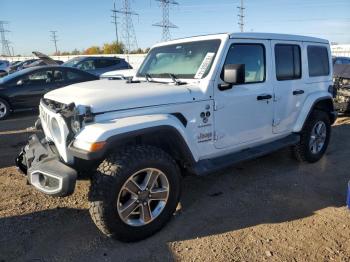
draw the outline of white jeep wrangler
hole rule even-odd
[[[237,162],[261,156],[284,147],[292,147],[298,160],[315,163],[324,155],[331,135],[331,125],[337,120],[333,104],[332,63],[329,42],[322,39],[291,35],[252,33],[236,33],[200,36],[158,44],[152,48],[134,78],[126,82],[102,80],[77,84],[53,91],[45,95],[40,104],[40,122],[36,124],[43,129],[45,136],[42,140],[34,134],[16,160],[19,168],[27,175],[29,183],[42,192],[54,196],[66,196],[73,193],[77,178],[84,176],[92,177],[89,198],[91,215],[98,228],[106,235],[125,241],[135,241],[148,237],[163,227],[172,216],[180,199],[182,174],[205,175],[230,166]]]

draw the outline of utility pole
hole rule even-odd
[[[56,36],[57,31],[50,31],[51,33],[51,41],[54,43],[55,47],[55,55],[59,54],[58,53],[57,42],[58,41],[57,38],[57,34]]]
[[[138,47],[136,36],[134,29],[132,18],[132,16],[137,16],[138,14],[132,11],[130,3],[130,0],[122,0],[122,8],[118,10],[116,10],[116,13],[118,13],[122,14],[123,18],[122,19],[122,36],[123,42],[126,46],[126,49],[128,55],[132,50],[136,50]]]
[[[155,0],[159,2],[162,9],[162,21],[152,25],[155,26],[162,27],[162,41],[167,41],[171,39],[170,28],[178,28],[177,26],[170,22],[169,17],[169,11],[170,5],[179,5],[179,3],[175,1],[171,0]]]
[[[10,43],[6,38],[6,33],[11,32],[8,30],[6,30],[4,25],[9,23],[5,21],[0,21],[0,32],[1,38],[2,52],[1,54],[5,56],[11,56],[10,48],[9,47],[9,43]]]
[[[117,15],[116,4],[116,0],[114,2],[114,8],[110,11],[112,11],[112,16],[111,16],[113,20],[112,22],[115,26],[115,27],[116,43],[118,44],[119,43],[118,32],[118,26],[117,17],[118,19]]]
[[[240,32],[244,32],[244,9],[245,9],[243,5],[243,0],[240,0],[240,6],[237,7],[239,11],[238,18],[239,16],[239,20],[238,24],[240,28]]]

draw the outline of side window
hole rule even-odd
[[[41,71],[38,71],[32,74],[28,75],[28,78],[24,80],[27,84],[32,85],[37,85],[54,82],[54,76],[52,70],[45,70]]]
[[[80,74],[76,72],[72,71],[67,71],[66,75],[69,82],[70,81],[78,81],[84,78],[83,77],[81,74]]]
[[[299,45],[280,44],[276,44],[275,47],[275,56],[276,72],[276,76],[278,81],[298,79],[302,78],[301,77],[301,53]]]
[[[225,61],[225,65],[228,64],[245,64],[245,83],[256,83],[265,81],[265,47],[261,44],[232,44],[229,50]]]
[[[113,66],[119,63],[120,61],[121,60],[113,59],[100,59],[95,61],[96,65],[96,68],[103,68]]]
[[[55,70],[54,73],[54,81],[59,83],[64,82],[63,72],[60,70]]]
[[[77,65],[78,70],[79,69],[84,70],[94,70],[95,68],[95,64],[93,60],[86,60],[81,62]]]
[[[328,51],[326,47],[322,46],[308,46],[307,49],[308,62],[309,72],[309,76],[311,77],[324,76],[328,76],[330,72],[329,68],[329,64]]]

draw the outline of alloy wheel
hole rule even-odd
[[[148,224],[158,217],[164,209],[168,200],[169,192],[169,183],[165,174],[160,170],[153,168],[146,168],[135,173],[124,183],[118,195],[117,209],[119,215],[123,222],[131,226],[142,226]]]

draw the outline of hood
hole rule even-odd
[[[132,77],[136,74],[136,70],[134,69],[125,69],[123,70],[116,70],[107,72],[102,74],[100,77],[123,77],[125,78]]]
[[[127,83],[123,81],[97,80],[72,85],[49,92],[44,97],[51,100],[66,104],[75,103],[76,106],[90,106],[93,113],[97,113],[109,111],[144,107],[149,106],[164,105],[168,104],[189,102],[192,101],[202,93],[199,88],[192,87],[188,85],[181,85],[177,86],[173,84],[153,83],[149,82],[133,83]]]

